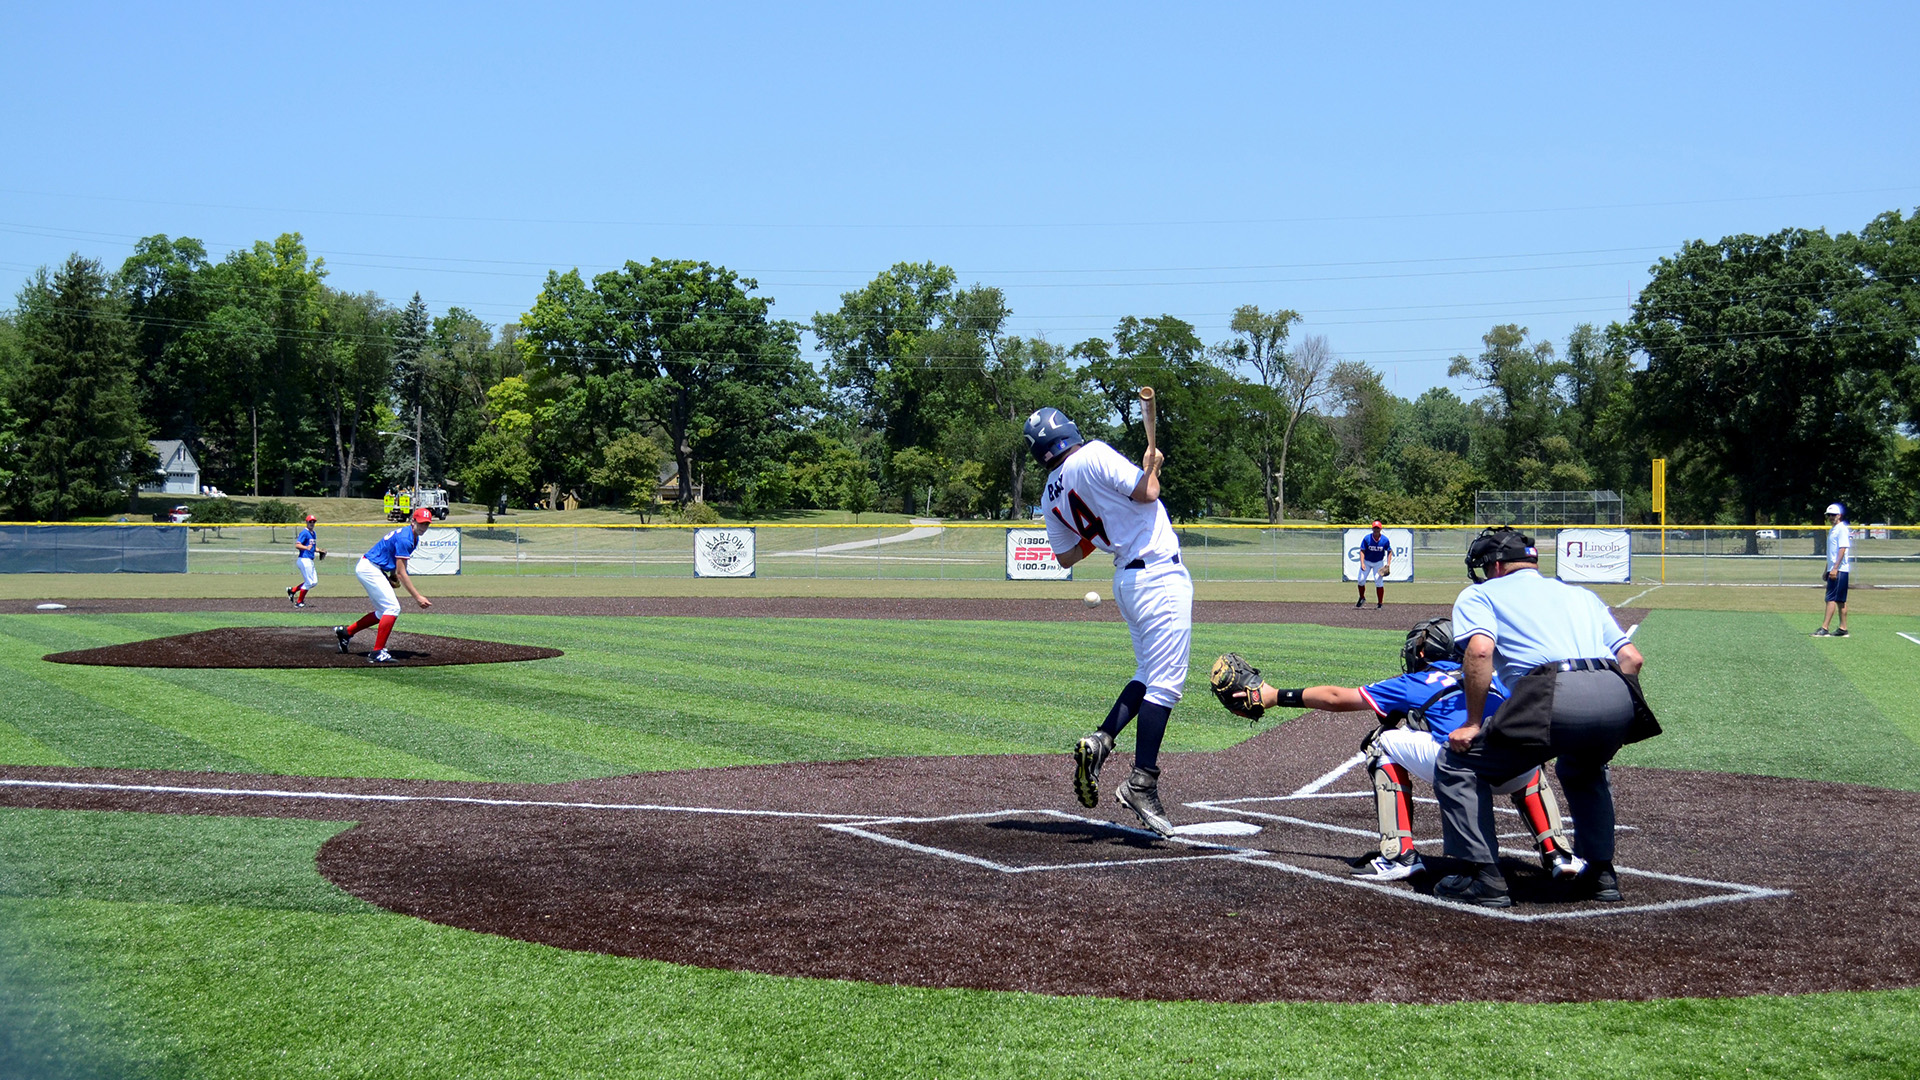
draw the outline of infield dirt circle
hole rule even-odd
[[[1908,837],[1920,794],[1796,780],[1630,768],[1615,769],[1623,904],[1598,905],[1546,882],[1515,827],[1505,867],[1517,904],[1503,913],[1448,904],[1430,896],[1432,881],[1447,869],[1430,800],[1415,815],[1431,874],[1393,885],[1355,882],[1347,861],[1373,847],[1372,799],[1351,757],[1369,718],[1311,713],[1223,752],[1163,755],[1162,793],[1177,824],[1232,821],[1260,827],[1255,835],[1152,838],[1110,799],[1129,758],[1110,759],[1099,810],[1084,811],[1072,797],[1069,755],[886,759],[645,774],[556,785],[496,785],[11,767],[0,771],[0,805],[354,820],[318,852],[318,869],[342,888],[385,908],[439,923],[573,949],[772,974],[1056,994],[1224,1001],[1571,1001],[1882,989],[1920,985],[1920,859]]]

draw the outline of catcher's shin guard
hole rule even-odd
[[[1570,855],[1572,850],[1565,834],[1561,813],[1554,792],[1545,779],[1544,769],[1536,769],[1525,786],[1510,796],[1514,806],[1525,822],[1533,840],[1536,850],[1547,864],[1551,865],[1556,855]]]
[[[1386,760],[1374,746],[1369,745],[1367,765],[1372,783],[1379,825],[1381,854],[1387,858],[1394,859],[1414,850],[1412,827],[1411,777],[1404,767]]]

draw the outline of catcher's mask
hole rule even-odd
[[[1043,468],[1051,468],[1068,449],[1081,445],[1084,441],[1075,424],[1056,408],[1044,407],[1032,413],[1027,419],[1023,434],[1027,445]]]
[[[1538,562],[1538,552],[1533,538],[1520,533],[1509,526],[1499,526],[1486,529],[1470,543],[1465,560],[1469,578],[1477,584],[1486,580],[1481,573],[1497,563]]]
[[[1436,661],[1457,659],[1450,617],[1417,622],[1408,633],[1401,651],[1404,672],[1411,674],[1424,670]]]

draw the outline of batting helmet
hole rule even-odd
[[[422,507],[413,511],[411,520],[416,523],[431,523],[433,519],[432,510]]]
[[[1456,658],[1456,648],[1450,619],[1445,617],[1417,622],[1408,633],[1401,651],[1403,670],[1410,674],[1424,670],[1434,662]]]
[[[1538,562],[1538,554],[1534,539],[1518,532],[1508,525],[1487,528],[1470,543],[1465,560],[1470,580],[1477,584],[1484,581],[1481,572],[1492,567],[1495,563]]]
[[[1075,424],[1056,408],[1044,407],[1032,413],[1027,419],[1024,430],[1024,437],[1028,446],[1043,467],[1049,468],[1068,450],[1084,442]]]

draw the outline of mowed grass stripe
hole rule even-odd
[[[9,672],[9,690],[5,718],[10,725],[73,764],[90,767],[222,771],[247,771],[254,766],[249,760],[169,728],[147,722],[79,690],[70,689],[59,680],[60,673],[79,670],[44,663],[35,657],[22,663],[12,650],[0,651],[0,669]],[[152,680],[142,680],[141,693],[153,691]],[[30,761],[4,761],[8,764],[35,764]]]
[[[380,776],[397,767],[411,773],[432,765],[395,752],[391,749],[306,723],[272,709],[272,698],[220,695],[215,689],[232,681],[235,672],[86,668],[50,665],[60,670],[46,680],[102,706],[115,706],[124,714],[158,728],[174,731],[246,762],[251,771],[349,776]]]
[[[1850,616],[1850,635],[1845,639],[1808,640],[1821,649],[1821,655],[1852,682],[1858,693],[1911,740],[1920,744],[1920,643],[1901,636],[1901,631],[1920,639],[1920,621],[1909,617],[1856,615]],[[1806,620],[1789,620],[1798,625]]]
[[[79,764],[72,759],[48,746],[10,722],[0,722],[0,764],[31,766],[35,765],[62,766]]]
[[[1920,746],[1876,708],[1869,696],[1841,670],[1828,650],[1854,643],[1809,638],[1800,621],[1776,614],[1663,610],[1651,614],[1636,638],[1649,659],[1643,680],[1651,706],[1663,717],[1664,735],[1623,749],[1617,760],[1629,764],[1841,781],[1920,791]],[[1877,677],[1869,667],[1862,677]]]
[[[530,747],[542,748],[571,775],[605,775],[625,771],[707,767],[761,762],[760,758],[666,735],[598,722],[567,711],[532,707],[534,702],[551,705],[557,699],[554,691],[527,693],[526,675],[429,668],[381,674],[404,674],[404,697],[446,724],[476,731]],[[329,692],[338,699],[372,704],[391,699],[398,688],[393,681],[362,680],[334,685]],[[553,677],[555,690],[569,685],[577,676],[562,671]]]

